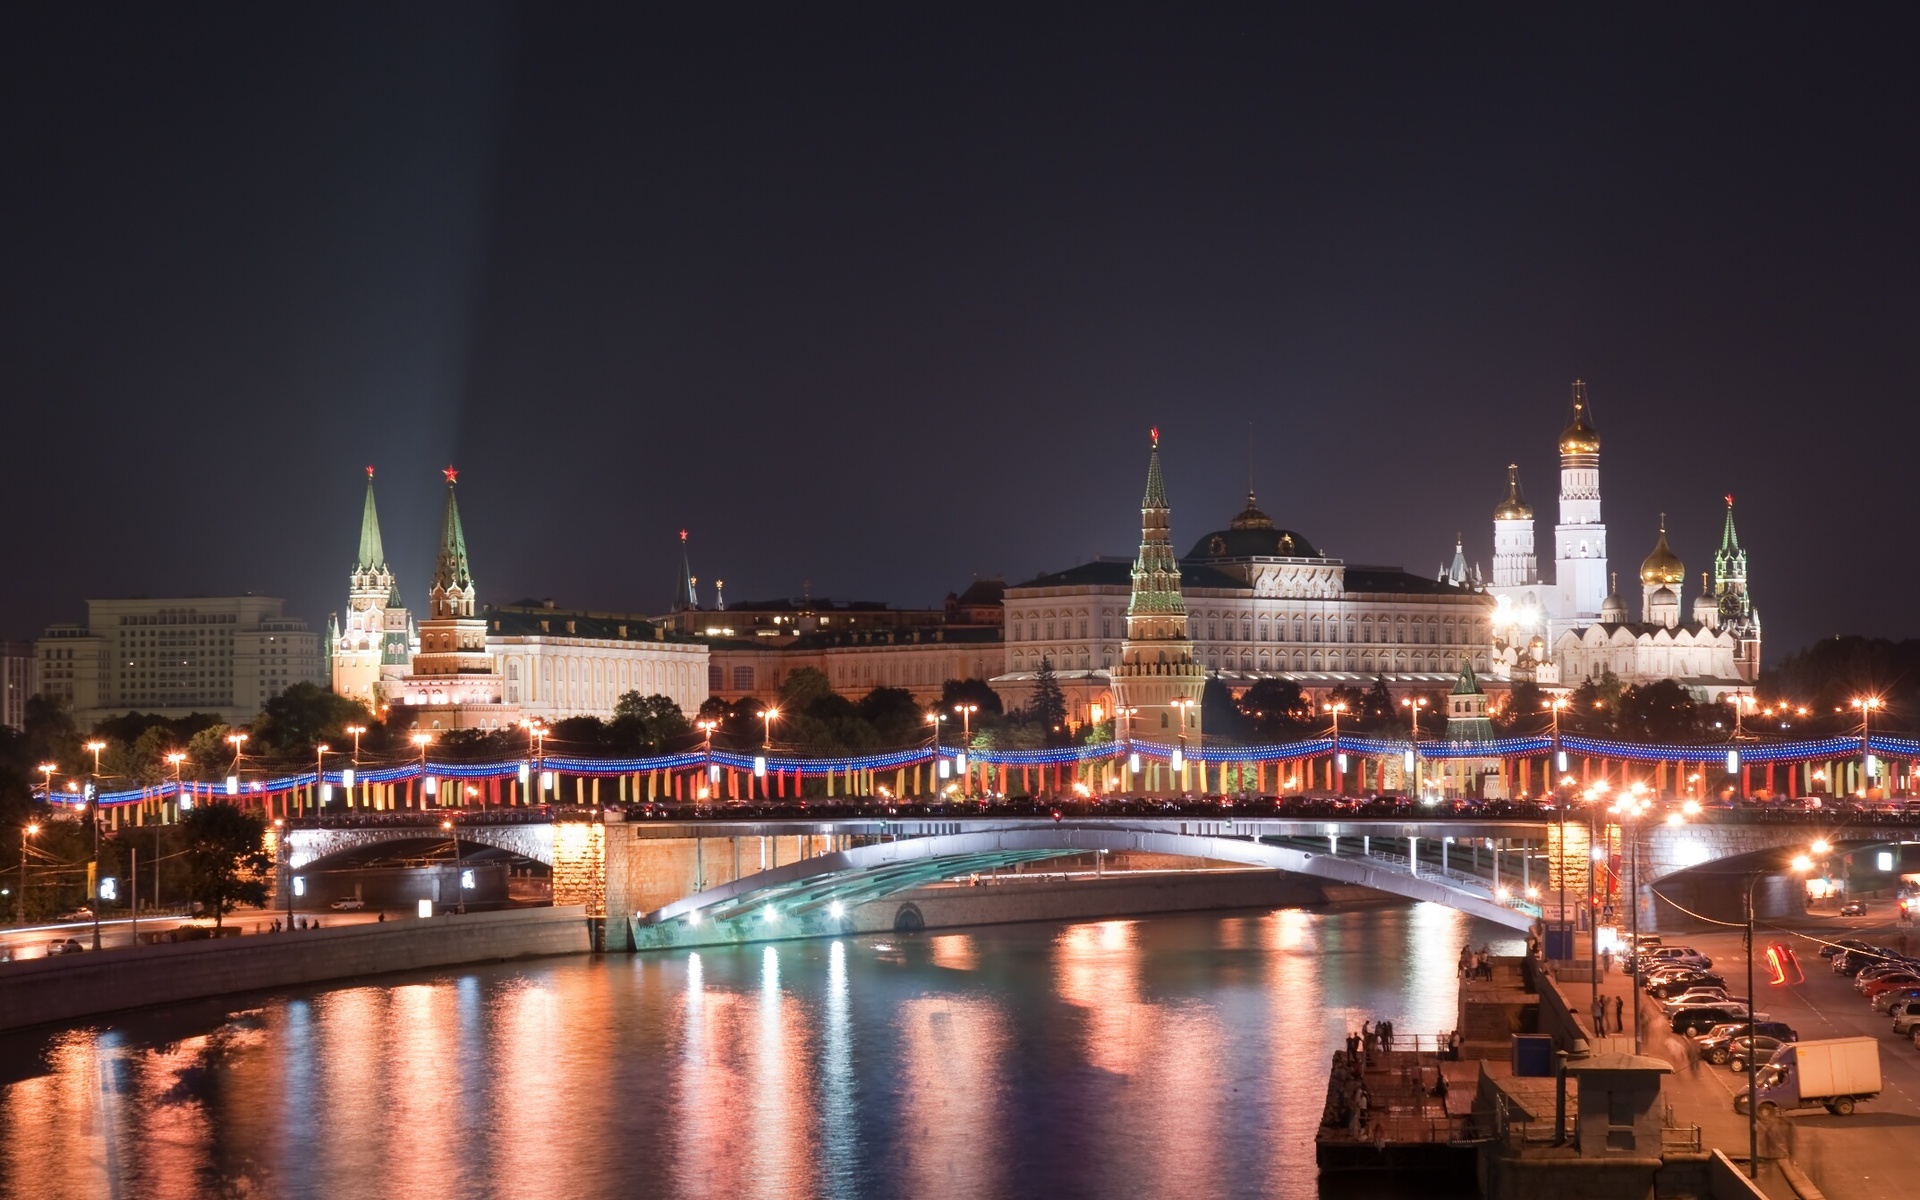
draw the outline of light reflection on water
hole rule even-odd
[[[0,1039],[0,1197],[648,1196],[745,1200],[758,1197],[1317,1196],[1313,1150],[1330,1052],[1365,1019],[1391,1018],[1402,1033],[1445,1031],[1452,1024],[1460,943],[1512,945],[1512,935],[1433,905],[1321,914],[1291,910],[1032,925],[488,967],[273,997],[256,1007],[190,1005],[99,1028]]]

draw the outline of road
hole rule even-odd
[[[1870,1035],[1881,1044],[1883,1091],[1876,1100],[1863,1103],[1852,1117],[1838,1117],[1815,1111],[1790,1116],[1792,1159],[1834,1200],[1907,1200],[1920,1193],[1920,1101],[1920,1054],[1910,1038],[1893,1036],[1890,1018],[1874,1011],[1870,1003],[1855,990],[1851,978],[1833,973],[1827,960],[1818,956],[1820,941],[1855,936],[1876,944],[1897,945],[1900,930],[1893,924],[1891,903],[1881,913],[1862,918],[1811,916],[1782,927],[1764,928],[1756,936],[1762,956],[1769,944],[1780,941],[1793,947],[1805,974],[1804,982],[1770,986],[1764,960],[1756,966],[1757,1010],[1794,1027],[1803,1040]],[[1746,968],[1741,931],[1730,929],[1702,935],[1664,935],[1668,944],[1692,944],[1708,954],[1733,991],[1744,993]],[[1702,1063],[1687,1090],[1707,1097],[1702,1104],[1731,1114],[1733,1093],[1745,1090],[1746,1076]],[[1744,1136],[1727,1150],[1744,1154]]]
[[[46,957],[49,944],[54,940],[75,939],[88,951],[92,949],[93,923],[88,922],[61,922],[29,926],[9,926],[0,932],[0,962]],[[240,909],[226,917],[225,924],[240,927],[247,936],[262,930],[274,919],[286,920],[284,910]],[[103,920],[100,925],[102,949],[133,945],[135,923],[129,920]],[[316,919],[324,926],[346,925],[377,921],[380,914],[372,910],[354,913],[335,912],[313,913],[296,911],[295,918]],[[174,928],[188,923],[211,927],[212,920],[191,921],[181,916],[142,917],[138,924],[142,932]],[[414,916],[413,910],[388,910],[389,921]]]

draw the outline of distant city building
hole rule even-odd
[[[0,642],[0,725],[17,730],[24,730],[27,701],[40,691],[40,670],[34,644],[25,642]]]
[[[731,702],[743,699],[773,700],[792,672],[811,667],[826,676],[838,694],[856,700],[878,686],[904,689],[922,704],[938,699],[947,680],[989,679],[1003,670],[1001,578],[977,578],[961,593],[949,595],[941,608],[903,609],[872,601],[841,601],[812,595],[728,604],[720,599],[721,583],[716,579],[714,606],[701,608],[684,532],[674,610],[657,621],[679,633],[698,638],[707,647],[706,693]]]
[[[1747,558],[1738,541],[1728,496],[1722,546],[1688,618],[1684,598],[1685,568],[1668,543],[1663,515],[1656,545],[1641,565],[1638,613],[1630,611],[1607,568],[1606,529],[1600,513],[1599,456],[1601,444],[1583,383],[1575,382],[1572,415],[1558,442],[1561,461],[1560,523],[1556,526],[1554,578],[1542,578],[1534,550],[1533,511],[1522,495],[1517,466],[1508,467],[1507,493],[1493,511],[1494,555],[1487,592],[1495,598],[1493,677],[1510,681],[1528,680],[1550,688],[1568,689],[1611,672],[1624,684],[1640,685],[1672,678],[1704,701],[1752,686],[1760,670],[1760,621],[1748,590]],[[1469,576],[1458,544],[1452,567],[1441,570],[1444,578]]]
[[[89,600],[86,624],[50,626],[35,644],[42,693],[66,704],[81,727],[134,710],[172,718],[208,712],[233,725],[253,720],[267,700],[296,682],[323,682],[320,640],[301,619],[285,616],[283,599],[250,595],[237,597],[148,598]]]
[[[525,716],[551,720],[574,716],[612,717],[618,698],[627,692],[668,697],[691,717],[709,694],[709,650],[705,644],[638,615],[562,610],[551,603],[494,607],[484,611],[486,649],[504,683],[506,704]]]
[[[385,559],[369,467],[357,556],[349,577],[347,617],[330,628],[333,690],[385,711],[398,705],[421,730],[504,729],[528,717],[553,720],[576,716],[610,718],[622,693],[665,694],[690,715],[708,695],[706,646],[642,616],[557,608],[552,601],[480,608],[455,491],[457,472],[448,468],[446,502],[425,620],[416,624],[401,603],[397,577]],[[691,595],[691,577],[682,586]]]
[[[1261,678],[1290,679],[1316,698],[1335,686],[1369,687],[1378,677],[1399,692],[1447,687],[1465,663],[1484,670],[1490,660],[1492,599],[1468,585],[1423,578],[1396,567],[1353,566],[1325,554],[1298,532],[1276,526],[1249,491],[1245,508],[1224,528],[1201,536],[1179,563],[1178,587],[1195,662],[1237,693]],[[992,683],[1010,704],[1026,703],[1042,661],[1050,663],[1066,696],[1073,722],[1104,719],[1114,713],[1113,682],[1135,605],[1139,560],[1104,558],[1022,582],[1005,590],[1007,667]],[[1157,737],[1158,715],[1139,734]]]

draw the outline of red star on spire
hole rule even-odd
[[[1150,428],[1150,432],[1153,444],[1157,448],[1159,433],[1157,425]]]
[[[1728,507],[1732,507],[1734,500],[1733,496],[1729,493],[1724,498]]]
[[[365,467],[366,474],[369,480],[374,479],[375,469],[373,465],[370,464]]]
[[[688,532],[686,529],[682,529],[679,534],[681,540],[684,544],[688,538]]]
[[[452,465],[448,465],[442,472],[450,486],[456,483],[458,471]]]

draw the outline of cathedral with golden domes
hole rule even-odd
[[[1495,598],[1493,674],[1498,678],[1568,688],[1611,674],[1627,685],[1674,679],[1703,701],[1750,688],[1760,670],[1760,620],[1748,590],[1746,553],[1740,547],[1728,496],[1721,547],[1689,612],[1684,600],[1686,568],[1668,542],[1663,513],[1654,547],[1641,564],[1638,611],[1630,611],[1608,566],[1599,477],[1600,438],[1583,383],[1575,381],[1570,419],[1560,436],[1561,485],[1552,577],[1542,577],[1534,545],[1534,512],[1523,497],[1517,466],[1509,466],[1506,495],[1494,509],[1494,555],[1487,592]]]

